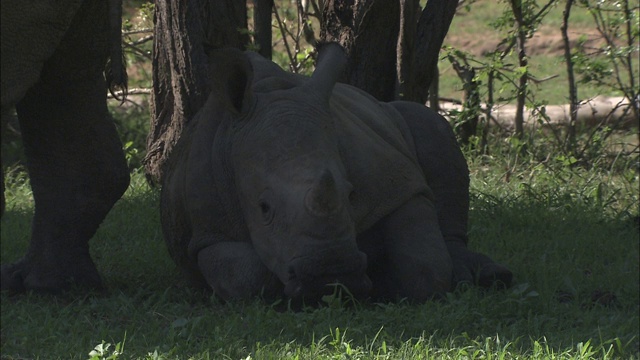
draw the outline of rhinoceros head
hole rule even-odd
[[[342,283],[356,296],[367,295],[372,285],[366,274],[366,255],[358,250],[354,223],[352,219],[349,198],[353,188],[348,179],[342,161],[332,114],[329,108],[329,98],[337,78],[341,72],[346,59],[342,50],[337,44],[328,44],[321,53],[317,69],[310,79],[297,77],[280,79],[279,69],[259,85],[244,86],[243,101],[234,101],[237,113],[232,134],[231,159],[239,199],[254,247],[265,265],[278,276],[285,286],[285,294],[293,298],[313,299],[333,290],[328,284]],[[250,84],[252,75],[249,71],[245,77]]]

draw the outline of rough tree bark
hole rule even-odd
[[[528,61],[526,53],[526,43],[527,39],[525,19],[523,15],[522,2],[517,0],[511,0],[510,4],[514,15],[517,28],[517,41],[519,68],[526,69],[519,78],[516,97],[516,113],[514,121],[515,125],[515,135],[518,139],[522,139],[524,135],[524,110],[526,99],[526,94],[529,76],[527,69],[528,65]]]
[[[349,56],[349,63],[342,80],[368,92],[380,100],[387,101],[402,99],[426,103],[429,86],[433,80],[439,52],[456,10],[458,0],[430,0],[422,11],[418,20],[419,5],[417,0],[328,0],[324,11],[320,37],[324,41],[336,41],[345,48]]]
[[[185,126],[204,103],[210,91],[209,80],[207,69],[207,54],[210,50],[226,46],[231,46],[243,49],[249,42],[248,34],[237,29],[247,29],[246,3],[242,1],[226,0],[207,1],[203,0],[168,0],[155,2],[155,23],[153,51],[153,91],[152,95],[150,131],[147,141],[147,154],[144,160],[145,172],[150,183],[159,183],[162,176],[162,167]]]
[[[573,4],[573,0],[567,0],[563,14],[563,19],[561,27],[561,31],[563,42],[565,62],[567,67],[567,71],[569,90],[569,95],[570,117],[567,126],[567,144],[566,148],[570,153],[574,154],[576,150],[576,123],[578,111],[578,101],[576,83],[574,73],[570,42],[568,34],[568,28],[570,13]]]
[[[343,76],[340,81],[353,85],[367,92],[382,101],[390,101],[396,99],[396,67],[397,57],[396,48],[398,41],[400,18],[400,7],[398,1],[356,0],[328,0],[324,9],[320,36],[321,40],[326,42],[333,41],[340,43],[345,49],[349,59]]]
[[[258,52],[267,59],[272,59],[272,28],[271,24],[272,16],[272,11],[274,4],[273,0],[253,0],[254,8],[253,20],[254,22],[254,37],[256,45],[259,47]]]
[[[396,91],[396,98],[410,98],[416,90],[417,83],[413,79],[416,70],[414,66],[416,62],[415,59],[417,22],[417,16],[420,10],[419,1],[415,0],[399,0],[400,8],[400,18],[399,31],[396,49],[397,56],[396,63],[396,72],[397,76]]]
[[[414,74],[411,78],[415,85],[412,86],[413,92],[406,94],[404,99],[424,103],[428,98],[428,90],[435,77],[437,76],[436,71],[439,58],[439,53],[456,11],[458,4],[458,0],[429,0],[422,12],[417,26],[416,45],[414,56]]]

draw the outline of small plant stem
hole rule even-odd
[[[563,12],[563,21],[561,27],[564,49],[564,53],[567,70],[569,93],[570,118],[567,127],[567,141],[566,150],[570,153],[575,155],[576,147],[576,124],[578,108],[577,89],[575,80],[571,50],[568,34],[568,26],[571,8],[573,4],[573,0],[567,0],[565,8]]]

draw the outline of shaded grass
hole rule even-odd
[[[2,294],[1,358],[86,359],[90,350],[103,342],[112,344],[107,353],[111,355],[117,343],[125,348],[120,358],[205,359],[258,359],[357,358],[369,359],[492,358],[638,358],[640,352],[638,229],[631,216],[638,213],[638,175],[627,180],[605,173],[511,165],[508,158],[474,158],[471,165],[473,171],[470,246],[509,266],[514,271],[516,286],[507,290],[460,289],[442,300],[421,304],[359,304],[345,307],[339,298],[320,309],[310,309],[295,313],[259,301],[222,303],[209,294],[186,287],[162,242],[158,214],[158,191],[147,187],[141,174],[134,173],[132,187],[112,211],[91,243],[93,255],[109,291],[103,294],[70,294],[56,298],[32,294],[13,296]],[[17,259],[27,246],[30,217],[29,187],[22,176],[8,177],[8,210],[2,220],[2,263]],[[593,191],[599,182],[601,186],[600,202]],[[506,168],[513,174],[507,183]]]

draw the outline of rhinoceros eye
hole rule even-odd
[[[263,223],[266,225],[270,224],[273,218],[273,210],[271,206],[268,202],[264,200],[260,200],[258,205],[260,209],[262,217]]]
[[[350,191],[348,197],[350,203],[353,203],[356,198],[356,196],[355,191]]]

